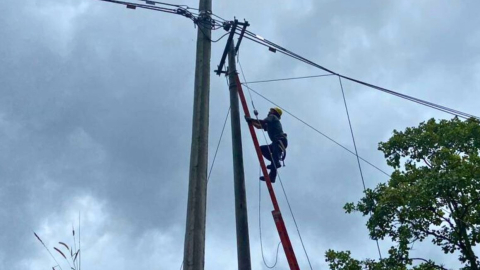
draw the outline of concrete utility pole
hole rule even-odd
[[[205,242],[206,205],[207,181],[208,153],[209,104],[210,76],[211,40],[211,29],[200,24],[197,24],[198,29],[197,34],[197,49],[194,94],[194,101],[192,131],[192,137],[190,163],[188,201],[184,250],[183,269],[188,270],[204,270]],[[210,16],[212,8],[212,0],[200,0],[199,9],[201,14],[200,19]]]
[[[229,84],[230,96],[231,116],[232,138],[234,177],[235,208],[236,220],[237,246],[238,268],[240,270],[251,270],[251,265],[249,241],[248,221],[245,183],[241,134],[239,100],[236,79],[235,50],[232,38],[229,45],[228,64],[228,69],[230,85]]]

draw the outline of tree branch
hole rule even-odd
[[[425,158],[426,157],[422,157],[423,160],[429,168],[433,168],[432,167],[431,163],[428,162]]]
[[[438,269],[447,270],[448,270],[448,269],[441,266],[437,265],[434,263],[428,260],[421,258],[409,258],[412,260],[418,260],[423,261],[428,264]]]

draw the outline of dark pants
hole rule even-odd
[[[263,156],[272,163],[270,165],[271,167],[271,171],[270,169],[269,175],[271,182],[275,182],[277,174],[277,169],[281,166],[280,161],[282,150],[280,146],[280,141],[277,141],[273,142],[269,145],[264,145],[260,146],[261,151]],[[286,138],[282,138],[281,141],[283,144],[286,149],[288,145],[288,142]]]

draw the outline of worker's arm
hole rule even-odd
[[[245,117],[246,121],[250,124],[250,123],[255,127],[258,129],[265,129],[265,125],[264,120],[259,120],[248,117]]]

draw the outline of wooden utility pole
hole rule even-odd
[[[240,270],[251,270],[251,265],[249,239],[248,222],[244,171],[243,156],[241,134],[240,117],[238,91],[237,89],[236,76],[235,51],[233,38],[230,40],[229,48],[228,59],[228,69],[230,85],[229,84],[230,95],[231,117],[232,141],[234,176],[235,209],[236,219],[237,248],[238,268]]]
[[[209,104],[210,76],[211,40],[211,29],[205,24],[197,24],[198,29],[197,34],[197,45],[196,66],[194,88],[194,98],[191,151],[190,162],[188,202],[184,250],[183,268],[186,270],[204,270],[205,242],[206,205],[207,181],[208,153]],[[200,0],[199,6],[200,20],[210,16],[212,7],[212,0]]]

